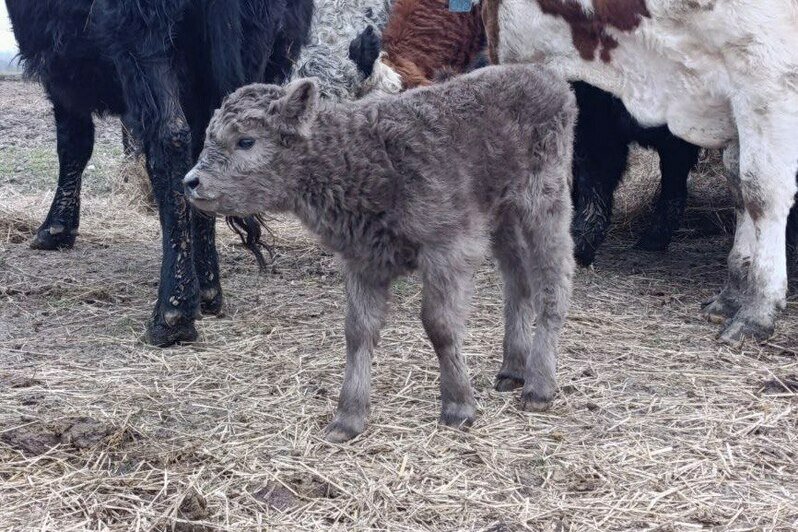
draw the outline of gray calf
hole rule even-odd
[[[371,357],[387,314],[391,281],[418,269],[423,281],[422,322],[440,361],[441,423],[455,427],[471,423],[475,415],[475,402],[461,348],[475,270],[490,243],[504,279],[505,317],[504,361],[495,386],[502,392],[523,386],[522,405],[529,410],[547,409],[555,393],[558,341],[569,304],[573,271],[573,246],[569,230],[572,212],[569,193],[575,101],[565,82],[538,68],[525,66],[492,67],[433,87],[410,91],[396,97],[344,104],[323,103],[319,99],[317,83],[309,78],[285,86],[250,85],[232,94],[213,117],[200,161],[184,180],[191,203],[205,211],[239,216],[262,212],[291,212],[343,259],[348,300],[346,323],[347,364],[336,417],[325,432],[329,441],[345,441],[364,431],[369,405]]]

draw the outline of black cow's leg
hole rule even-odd
[[[798,195],[796,201],[790,212],[787,225],[787,250],[788,274],[793,283],[792,289],[798,293]]]
[[[201,310],[203,314],[217,315],[221,312],[223,304],[223,295],[221,285],[217,251],[215,241],[216,218],[192,208],[192,231],[194,247],[193,252],[193,260],[199,284]],[[204,131],[210,116],[197,112],[191,119],[193,160],[197,159],[202,149],[204,141]]]
[[[604,240],[611,221],[613,202],[613,195],[621,180],[626,167],[629,149],[625,110],[619,112],[619,103],[609,94],[587,84],[579,82],[573,84],[580,113],[575,132],[573,197],[575,214],[572,228],[575,244],[575,257],[579,265],[586,267],[593,263],[598,248]]]
[[[194,264],[197,274],[199,285],[201,310],[203,314],[215,315],[221,312],[223,304],[223,297],[220,280],[218,257],[215,242],[215,230],[216,218],[194,210],[192,214],[192,228],[194,244]]]
[[[168,58],[160,60],[138,61],[134,53],[122,53],[117,58],[117,70],[121,79],[128,111],[128,123],[139,129],[134,135],[142,144],[161,221],[163,254],[158,298],[148,330],[148,341],[154,345],[166,346],[185,341],[194,341],[197,337],[194,322],[199,313],[199,284],[195,273],[191,221],[191,209],[183,194],[182,180],[192,164],[191,132],[179,98],[180,92],[176,72]]]
[[[636,244],[635,248],[651,251],[663,251],[667,249],[674,233],[680,226],[686,205],[687,195],[687,183],[690,172],[698,161],[700,149],[695,146],[673,136],[668,133],[666,139],[656,146],[660,159],[661,179],[661,193],[656,205],[653,217],[649,226]]]
[[[163,254],[158,299],[148,331],[148,341],[154,345],[166,346],[183,341],[193,341],[198,337],[193,323],[199,312],[199,284],[195,273],[191,224],[191,208],[184,197],[181,180],[190,167],[190,133],[182,117],[174,116],[167,119],[162,128],[165,138],[144,144],[154,194],[158,205],[162,232],[162,244]]]
[[[613,203],[613,195],[623,175],[628,155],[628,145],[624,143],[606,143],[602,148],[592,144],[592,139],[583,137],[583,141],[577,140],[574,164],[574,188],[573,192],[575,212],[575,216],[572,228],[575,244],[575,258],[580,266],[587,267],[593,263],[597,250],[604,241],[611,222]]]
[[[83,172],[92,154],[94,143],[94,128],[91,115],[72,112],[56,103],[54,107],[57,135],[57,150],[59,162],[59,175],[57,189],[48,215],[31,244],[33,249],[50,250],[70,248],[74,245],[79,225],[81,180]]]

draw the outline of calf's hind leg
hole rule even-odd
[[[534,330],[535,313],[527,265],[528,253],[519,225],[506,217],[493,233],[493,252],[498,262],[503,280],[505,330],[503,346],[503,362],[496,379],[495,390],[502,392],[510,391],[522,387],[524,383],[526,360],[532,350]]]
[[[81,179],[86,166],[92,154],[94,143],[94,128],[91,115],[72,112],[55,102],[54,111],[57,133],[57,150],[59,162],[59,175],[57,189],[48,215],[31,244],[32,249],[49,250],[71,248],[74,244],[79,226]]]
[[[526,357],[524,385],[521,398],[523,410],[540,411],[548,409],[556,392],[556,372],[560,333],[565,322],[570,302],[574,269],[573,244],[568,228],[570,210],[563,190],[561,200],[554,202],[550,207],[537,210],[543,214],[524,227],[523,231],[526,241],[528,282],[530,286],[537,322],[531,350]]]
[[[376,280],[355,272],[346,272],[346,287],[348,306],[345,327],[347,357],[345,373],[335,418],[325,429],[325,437],[329,442],[338,443],[350,440],[364,431],[369,410],[370,380],[372,353],[379,340],[379,333],[383,325],[388,306],[390,282],[384,279]]]
[[[441,408],[440,422],[445,425],[455,427],[468,426],[474,421],[476,405],[465,361],[461,352],[471,294],[473,290],[473,263],[463,256],[455,259],[440,256],[437,260],[430,260],[423,276],[422,322],[439,360],[440,368],[440,378]]]

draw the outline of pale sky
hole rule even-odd
[[[6,7],[5,2],[0,2],[0,51],[16,51],[16,42],[11,29]]]

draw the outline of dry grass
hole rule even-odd
[[[732,348],[715,343],[716,326],[700,320],[697,306],[722,285],[729,236],[706,228],[710,213],[725,200],[705,167],[694,183],[691,212],[670,253],[653,255],[628,250],[652,187],[655,161],[642,156],[619,200],[620,220],[593,270],[578,274],[572,312],[562,342],[559,399],[546,415],[519,412],[516,394],[502,395],[490,389],[501,355],[502,322],[499,280],[490,262],[478,274],[478,290],[465,349],[477,394],[480,418],[467,433],[438,427],[438,365],[419,324],[419,285],[414,278],[396,285],[392,316],[374,361],[373,413],[366,433],[350,444],[331,447],[318,437],[333,411],[343,371],[343,302],[341,280],[334,263],[292,219],[275,222],[278,257],[271,274],[259,275],[252,260],[227,230],[220,230],[220,248],[228,316],[200,321],[201,341],[195,345],[161,350],[139,341],[154,298],[160,248],[156,218],[135,207],[138,200],[119,188],[85,196],[80,242],[73,251],[36,253],[25,245],[47,210],[51,190],[23,191],[0,172],[0,528],[60,530],[350,530],[791,530],[798,527],[798,374],[798,302],[793,298],[771,343]]]

